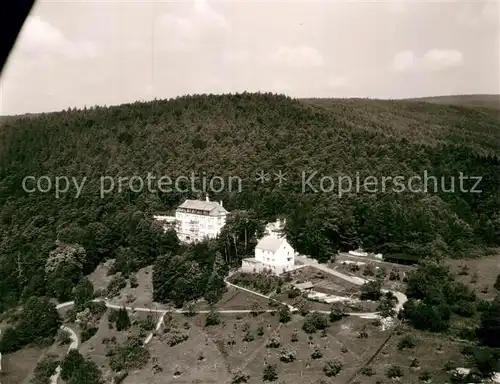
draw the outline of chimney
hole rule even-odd
[[[206,201],[209,202],[209,197],[207,193],[206,196]]]
[[[223,202],[224,201],[220,200],[220,206],[223,207]]]

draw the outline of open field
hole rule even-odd
[[[480,258],[457,260],[447,260],[448,265],[450,265],[451,271],[457,275],[457,280],[461,281],[471,286],[479,297],[485,299],[490,299],[495,297],[495,290],[493,286],[497,277],[500,273],[500,254]]]
[[[270,314],[255,316],[220,315],[220,325],[204,327],[205,315],[186,317],[182,315],[173,315],[174,322],[184,330],[189,323],[189,339],[173,347],[169,347],[161,338],[161,330],[153,339],[148,347],[151,352],[152,358],[147,367],[131,374],[125,379],[124,384],[161,383],[229,383],[234,372],[241,370],[250,376],[249,383],[262,383],[262,374],[265,363],[276,363],[279,380],[288,383],[312,382],[320,378],[326,378],[323,372],[325,361],[336,358],[343,362],[344,367],[336,379],[343,382],[378,348],[388,335],[369,321],[355,318],[347,318],[337,323],[332,324],[326,332],[326,337],[321,337],[321,332],[309,335],[302,330],[303,318],[295,314],[290,323],[280,324],[277,317]],[[296,360],[290,364],[280,361],[280,350],[286,345],[296,352]],[[280,339],[280,346],[276,348],[266,348],[266,343],[270,335],[276,333]],[[318,359],[312,359],[311,354],[315,345],[319,346],[324,356]],[[369,336],[365,339],[358,338],[359,332],[366,326]],[[255,338],[251,341],[242,341],[247,331]],[[292,335],[296,329],[299,341],[292,342]],[[258,335],[258,327],[262,327],[263,335]],[[229,340],[234,340],[234,344],[228,344]]]
[[[392,365],[397,365],[403,370],[403,376],[399,381],[405,383],[419,383],[419,375],[424,371],[428,371],[432,374],[432,383],[446,383],[450,376],[444,369],[445,365],[449,362],[453,362],[454,367],[467,367],[464,356],[460,352],[464,344],[448,340],[443,335],[421,332],[405,326],[401,326],[399,330],[394,334],[370,365],[375,374],[369,377],[361,374],[356,377],[360,384],[374,384],[379,380],[383,383],[393,381],[387,378],[386,373],[387,369]],[[401,350],[397,347],[403,337],[409,335],[416,342],[414,347]],[[414,359],[417,359],[418,367],[410,367]]]
[[[67,345],[60,345],[57,340],[52,345],[44,348],[36,346],[23,348],[24,349],[8,354],[4,354],[2,357],[2,371],[0,374],[0,384],[30,384],[34,369],[39,361],[48,356],[53,356],[57,358],[62,358],[65,354],[67,350]]]
[[[36,365],[38,360],[42,358],[45,350],[40,348],[23,348],[25,349],[9,354],[3,355],[2,360],[2,372],[0,375],[0,382],[3,384],[18,384],[23,382],[31,373]]]

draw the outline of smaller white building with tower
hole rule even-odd
[[[255,273],[267,271],[278,275],[290,271],[294,269],[295,261],[295,252],[293,248],[286,239],[283,233],[285,222],[279,220],[273,223],[269,223],[266,227],[264,237],[260,239],[255,248],[255,256],[251,258],[242,259],[242,266],[241,271],[249,273]]]

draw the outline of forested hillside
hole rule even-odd
[[[220,252],[226,260],[234,263],[254,250],[247,243],[248,218],[259,222],[279,216],[287,217],[287,234],[298,251],[326,260],[339,248],[348,249],[361,245],[370,251],[419,256],[472,257],[500,245],[500,123],[488,113],[470,108],[404,101],[342,100],[299,100],[269,94],[215,95],[181,97],[171,100],[74,110],[6,120],[0,128],[0,308],[16,303],[20,298],[52,291],[54,282],[46,259],[65,252],[54,253],[56,242],[81,245],[77,254],[83,253],[81,273],[88,272],[103,259],[126,255],[138,265],[151,264],[168,250],[179,246],[171,235],[165,237],[151,219],[153,212],[173,210],[185,197],[204,197],[195,192],[152,193],[146,189],[136,193],[127,188],[100,196],[100,176],[139,176],[146,180],[148,172],[173,179],[196,172],[224,177],[237,176],[243,179],[243,190],[215,194],[208,191],[212,200],[223,200],[225,208],[239,213],[221,239]],[[387,177],[424,175],[445,176],[447,189],[452,175],[457,180],[455,193],[432,190],[428,193],[368,192],[347,193],[303,191],[302,172],[317,172],[316,187],[320,175],[335,176],[339,175]],[[55,193],[25,192],[22,187],[24,176],[88,178],[78,199],[74,187],[56,199]],[[477,193],[459,192],[458,181],[459,172],[469,176],[483,176]],[[255,172],[262,170],[271,173],[282,169],[288,179],[282,184],[272,181],[263,184],[255,180]],[[67,275],[78,276],[68,269]]]

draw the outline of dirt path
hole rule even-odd
[[[71,338],[71,342],[70,344],[67,352],[68,352],[74,349],[77,349],[79,344],[78,336],[74,330],[66,326],[62,325],[60,329],[69,333]],[[51,384],[57,384],[61,371],[61,366],[59,365],[56,369],[54,375],[51,376],[50,381]]]
[[[94,302],[104,302],[107,308],[116,309],[124,308],[129,311],[147,312],[162,313],[157,323],[154,331],[149,334],[144,341],[144,345],[147,345],[153,337],[155,332],[159,330],[167,313],[176,313],[181,314],[188,313],[188,310],[182,310],[154,309],[142,307],[128,307],[109,303],[107,300],[99,299],[95,299]],[[317,269],[345,280],[353,284],[360,286],[369,281],[361,278],[349,276],[307,258],[305,266],[310,266]],[[229,286],[269,300],[273,300],[280,304],[288,306],[293,313],[298,310],[287,303],[274,299],[267,295],[230,283],[228,280],[235,272],[231,272],[224,282]],[[68,349],[68,352],[73,349],[77,349],[79,343],[77,334],[72,329],[61,325],[61,329],[70,333],[72,341]],[[396,313],[400,311],[407,300],[406,294],[396,291],[392,291],[398,300],[395,309]],[[381,318],[377,312],[370,312],[368,313],[350,313],[349,316],[358,316],[362,318],[371,319]],[[239,369],[244,369],[255,357],[265,345],[265,340],[260,346],[256,348],[245,364]],[[218,313],[233,314],[251,313],[253,310],[214,310]],[[58,366],[55,373],[51,378],[51,384],[56,384],[60,375],[60,366]],[[74,305],[74,300],[56,305],[57,310]],[[202,310],[197,313],[209,313],[209,310]],[[269,309],[262,311],[268,313],[276,311]],[[317,311],[328,315],[329,311],[319,311]],[[382,291],[387,293],[387,290]],[[279,329],[280,325],[275,330]]]

